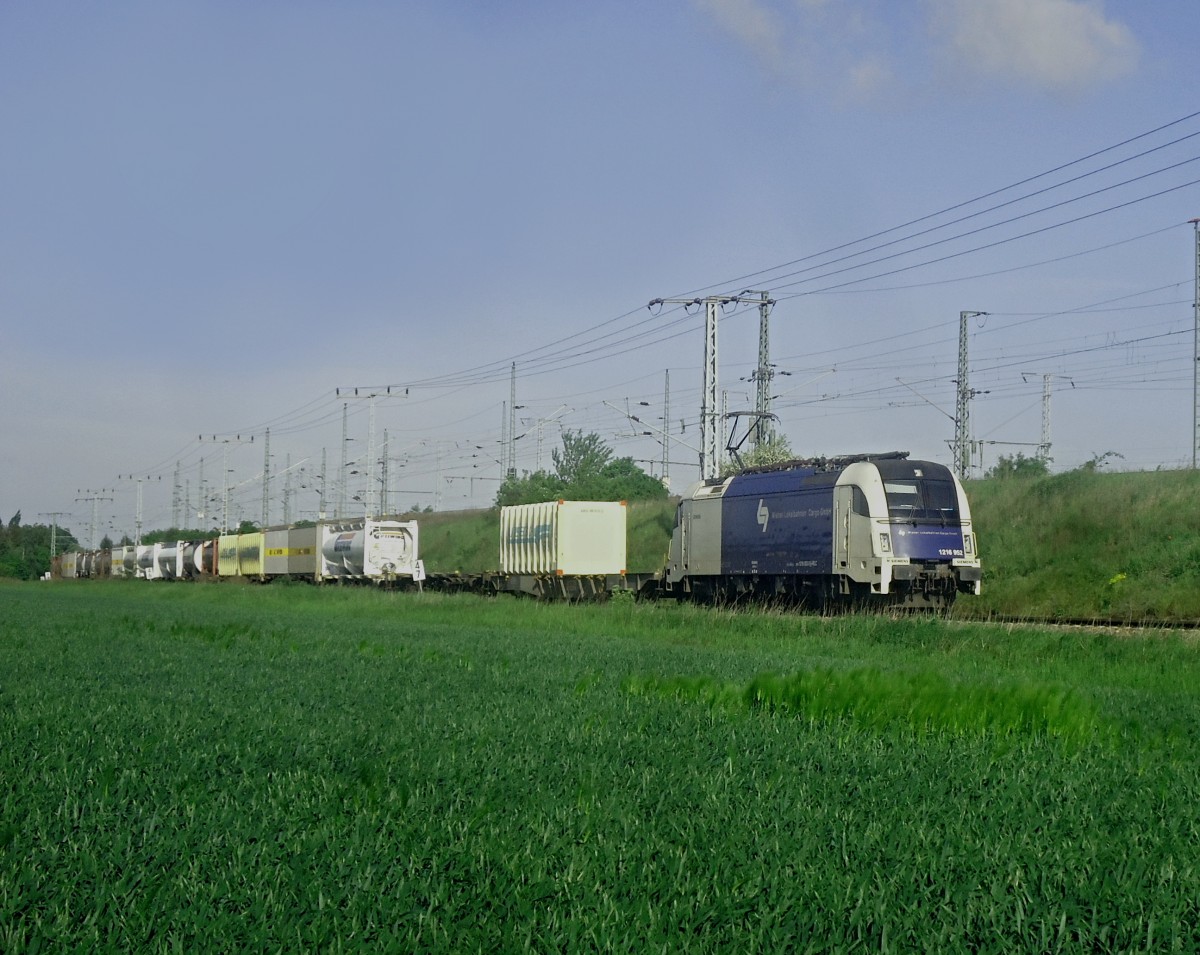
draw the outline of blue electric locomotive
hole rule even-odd
[[[724,480],[699,483],[690,488],[679,505],[663,587],[678,596],[727,600],[744,597],[791,598],[819,606],[858,603],[914,608],[948,608],[958,593],[980,593],[981,571],[968,503],[958,478],[943,464],[909,460],[904,452],[791,462],[775,467],[748,470]]]

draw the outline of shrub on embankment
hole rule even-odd
[[[984,568],[983,592],[979,598],[958,601],[955,614],[974,617],[996,614],[1050,618],[1091,618],[1175,621],[1200,619],[1200,472],[1188,470],[1120,473],[1102,473],[1081,469],[1055,475],[974,481],[967,485]]]

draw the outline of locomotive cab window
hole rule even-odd
[[[894,519],[932,521],[953,523],[959,520],[957,497],[952,481],[927,480],[890,480],[885,482],[885,491],[890,517]]]
[[[852,489],[851,509],[854,514],[864,516],[870,516],[869,506],[864,492],[861,487],[854,485]]]

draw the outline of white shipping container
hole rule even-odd
[[[625,502],[554,501],[542,503],[502,507],[500,567],[502,574],[527,574],[565,576],[620,575],[626,573],[626,543],[627,509]]]

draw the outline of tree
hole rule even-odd
[[[593,432],[585,435],[582,431],[564,430],[562,434],[563,447],[561,452],[557,449],[552,450],[552,457],[558,477],[567,485],[579,483],[599,474],[612,457],[612,452],[599,435]]]
[[[518,477],[507,476],[497,493],[496,504],[502,506],[566,499],[585,500],[638,500],[667,497],[667,491],[662,482],[646,473],[629,457],[614,459],[612,451],[598,434],[566,431],[562,435],[563,448],[552,451],[555,473],[541,470]]]
[[[20,510],[7,525],[0,523],[0,577],[12,577],[29,580],[35,579],[50,568],[50,540],[52,532],[49,526],[40,524],[24,525],[19,524]],[[67,527],[59,526],[57,530],[57,547],[59,552],[79,547],[73,536]]]
[[[496,502],[497,506],[507,506],[511,505],[561,499],[566,495],[566,485],[557,475],[553,475],[543,470],[531,473],[526,473],[523,477],[509,476],[504,479],[497,493]]]
[[[602,470],[600,475],[603,485],[600,495],[600,500],[641,500],[665,498],[668,492],[661,480],[648,474],[629,457],[622,457],[609,462]]]
[[[1018,452],[1013,456],[1007,456],[1001,455],[994,466],[985,473],[985,478],[1009,479],[1014,478],[1027,478],[1045,476],[1048,472],[1048,459],[1037,457],[1026,457],[1022,452]]]

